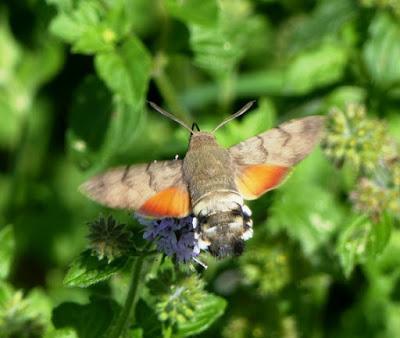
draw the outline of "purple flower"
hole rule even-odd
[[[172,218],[166,218],[162,219],[154,220],[143,218],[142,219],[139,215],[138,221],[142,224],[146,226],[146,229],[144,234],[144,238],[147,240],[153,240],[160,236],[166,235],[170,233],[171,231],[178,230],[176,226],[176,221]]]
[[[171,257],[175,257],[178,262],[188,262],[196,257],[200,254],[200,249],[195,234],[195,228],[197,225],[197,218],[190,216],[183,218],[173,218],[153,219],[145,218],[136,214],[135,217],[141,224],[145,226],[144,239],[151,241],[155,240],[157,245],[157,249],[162,252]]]

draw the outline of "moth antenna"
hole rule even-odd
[[[221,122],[217,127],[212,130],[212,133],[216,132],[218,129],[227,123],[236,118],[240,116],[249,110],[256,101],[254,100],[249,102],[245,105],[238,111],[234,114],[230,116]]]
[[[186,129],[192,134],[194,134],[193,133],[192,129],[187,126],[186,124],[170,113],[164,110],[156,104],[154,102],[148,101],[147,101],[152,108],[157,111],[161,114],[176,122],[182,126]]]

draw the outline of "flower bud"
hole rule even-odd
[[[89,233],[88,238],[90,241],[90,246],[93,254],[97,256],[100,259],[106,258],[110,262],[116,258],[128,253],[133,246],[132,233],[125,224],[119,224],[111,215],[107,218],[100,216],[99,219],[89,223]]]

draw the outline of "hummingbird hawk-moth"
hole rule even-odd
[[[151,106],[162,114],[176,121],[190,131],[191,135],[187,152],[183,160],[178,159],[123,166],[112,169],[92,178],[81,186],[81,190],[90,198],[108,207],[126,209],[135,211],[141,215],[159,218],[170,217],[180,218],[193,214],[197,219],[196,232],[200,246],[209,250],[212,255],[220,258],[232,255],[240,255],[244,248],[244,241],[252,237],[253,230],[250,209],[244,204],[244,200],[252,200],[279,186],[294,165],[303,159],[310,153],[321,137],[324,121],[322,116],[311,116],[289,121],[226,149],[218,145],[214,133],[221,126],[247,111],[254,102],[249,103],[236,113],[224,121],[211,132],[196,131],[150,101]]]

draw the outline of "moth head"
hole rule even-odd
[[[189,148],[192,150],[202,148],[205,146],[214,146],[218,143],[217,142],[215,137],[213,133],[201,131],[196,131],[191,134]]]
[[[250,209],[246,206],[241,207],[238,203],[234,208],[226,211],[220,211],[209,213],[200,213],[198,217],[199,227],[199,244],[202,249],[207,248],[214,257],[221,258],[232,256],[238,256],[242,254],[245,246],[245,240],[251,238],[253,233]]]

